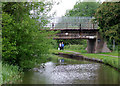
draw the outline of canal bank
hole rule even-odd
[[[82,55],[76,54],[69,54],[63,53],[59,53],[55,55],[59,55],[63,57],[68,58],[79,60],[83,60],[95,62],[104,64],[109,66],[120,72],[120,70],[116,67],[115,67],[109,63],[108,64],[106,60],[106,63],[104,60],[93,58],[86,57]]]
[[[109,55],[96,54],[92,53],[81,53],[73,51],[69,51],[65,50],[64,51],[56,50],[52,50],[51,54],[52,53],[56,55],[60,55],[71,58],[72,59],[78,59],[76,60],[83,59],[89,61],[99,62],[100,63],[111,66],[112,67],[118,71],[120,72],[120,58],[118,57],[114,57],[113,55],[113,57]]]

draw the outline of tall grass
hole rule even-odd
[[[11,84],[22,81],[22,77],[23,73],[21,69],[20,70],[18,66],[9,65],[5,63],[2,64],[1,62],[2,65],[2,69],[1,80],[2,81],[1,84]]]

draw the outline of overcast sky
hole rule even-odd
[[[52,0],[56,2],[60,2],[57,6],[57,4],[54,5],[50,13],[52,14],[52,13],[56,12],[55,18],[56,17],[60,17],[65,15],[66,11],[67,10],[72,9],[77,1],[80,1],[78,0]],[[103,1],[105,0],[100,0]],[[49,1],[51,0],[47,0]]]
[[[59,17],[60,17],[64,15],[65,15],[66,11],[67,10],[72,9],[76,2],[77,1],[79,0],[53,0],[55,1],[59,2],[57,1],[61,2],[57,5],[57,4],[54,5],[51,11],[51,13],[57,12],[56,13],[56,15],[54,16]]]

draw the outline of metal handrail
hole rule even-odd
[[[97,27],[97,24],[92,23],[88,23],[84,22],[86,23],[50,23],[46,26],[44,27],[48,27],[52,29],[97,29],[98,25]]]

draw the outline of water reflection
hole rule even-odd
[[[73,63],[66,64],[68,63],[64,64],[57,64],[53,62],[49,62],[45,63],[45,68],[38,68],[37,67],[38,71],[32,71],[26,72],[22,83],[25,84],[118,84],[118,78],[120,75],[120,73],[117,71],[113,69],[108,66],[101,64],[97,63],[93,63],[87,62],[85,61],[83,65],[83,63],[81,64],[71,64]]]
[[[51,78],[52,83],[55,84],[62,84],[60,83],[65,84],[65,83],[68,84],[74,84],[72,83],[76,84],[77,83],[75,82],[80,80],[82,84],[83,83],[86,83],[86,81],[94,80],[96,75],[95,73],[94,73],[97,68],[99,68],[99,65],[94,64],[96,65],[90,64],[79,64],[81,65],[78,64],[76,65],[60,65],[55,67],[52,72],[50,76]]]

